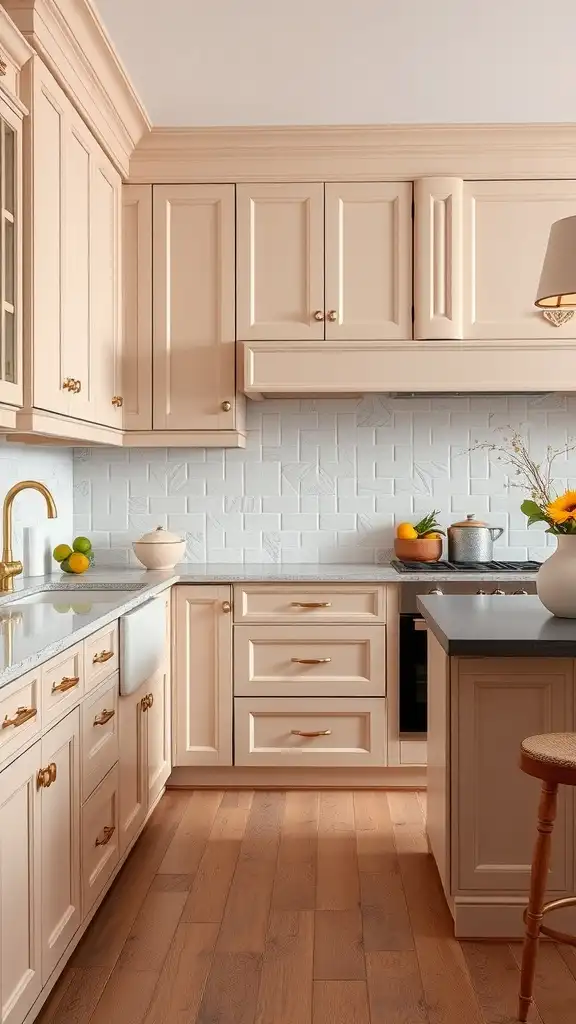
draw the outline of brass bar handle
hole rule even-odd
[[[63,677],[59,684],[53,683],[52,688],[52,694],[60,692],[65,692],[71,689],[77,685],[80,681],[80,677]]]
[[[92,662],[94,664],[101,664],[106,662],[110,660],[114,656],[114,652],[106,650],[94,655]]]
[[[293,729],[290,734],[307,738],[311,738],[322,737],[331,735],[331,730],[322,730],[310,731]]]
[[[292,607],[297,607],[305,609],[310,609],[329,608],[332,606],[332,602],[328,601],[326,602],[292,602]]]
[[[299,658],[293,657],[290,662],[306,665],[313,665],[331,663],[331,657],[321,658]]]
[[[105,826],[103,830],[103,834],[102,838],[98,837],[95,842],[95,847],[104,846],[108,844],[112,838],[116,830],[115,826]]]
[[[110,710],[104,709],[101,713],[94,718],[93,726],[103,726],[115,716],[115,710],[113,709]]]
[[[16,713],[12,719],[9,719],[6,715],[2,723],[1,728],[4,729],[11,727],[17,728],[33,718],[37,715],[37,709],[33,707],[29,708],[23,707],[18,707]]]
[[[333,323],[337,321],[337,319],[338,315],[336,310],[330,310],[327,315],[327,317],[328,321]]]

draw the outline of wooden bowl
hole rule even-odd
[[[429,562],[438,561],[442,555],[442,537],[434,538],[402,539],[396,538],[394,542],[394,551],[397,558],[404,561],[425,562]]]

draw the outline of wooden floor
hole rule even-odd
[[[171,792],[166,794],[38,1020],[43,1024],[336,1024],[508,1024],[514,1023],[520,946],[501,943],[458,943],[452,936],[451,921],[424,837],[424,795],[413,793],[351,792]],[[547,944],[541,948],[536,1009],[529,1020],[541,1024],[573,1024],[576,1020],[576,950]]]

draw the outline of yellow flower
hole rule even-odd
[[[555,524],[563,524],[571,520],[576,520],[576,491],[568,490],[561,496],[557,498],[546,507],[546,514]]]

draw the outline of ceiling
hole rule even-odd
[[[154,124],[166,126],[476,122],[576,122],[576,4],[571,0],[480,0],[328,0],[170,0],[93,0]]]

